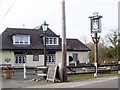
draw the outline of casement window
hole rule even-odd
[[[49,54],[51,55],[47,55],[46,58],[46,63],[49,64],[55,64],[55,55],[53,54]]]
[[[59,39],[58,37],[46,37],[46,45],[58,45]]]
[[[15,63],[17,64],[21,64],[25,63],[25,56],[21,55],[15,55]]]
[[[33,61],[39,61],[39,55],[33,55]]]
[[[14,35],[13,38],[13,44],[26,45],[30,45],[30,36],[28,35]]]
[[[78,60],[78,53],[73,53],[73,60]]]

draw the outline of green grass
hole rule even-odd
[[[95,76],[94,78],[94,74],[82,74],[80,75],[70,75],[66,78],[68,78],[68,81],[74,81],[81,80],[82,81],[83,80],[95,78]],[[117,76],[118,75],[117,71],[112,72],[107,74],[98,74],[98,76],[96,78],[105,77],[113,76]]]

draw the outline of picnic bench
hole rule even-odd
[[[37,66],[36,70],[34,71],[36,72],[38,76],[44,77],[46,80],[48,67],[42,66]]]
[[[8,68],[12,70],[13,71],[13,75],[15,71],[13,66],[10,64],[0,64],[0,68],[3,74],[3,70],[6,70]]]

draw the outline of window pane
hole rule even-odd
[[[50,44],[54,43],[52,42],[52,38],[50,38]]]
[[[22,63],[21,59],[21,55],[19,58],[19,63]]]
[[[73,60],[78,60],[78,53],[73,53]]]
[[[24,37],[20,36],[20,44],[23,44],[23,38]]]
[[[54,57],[52,55],[52,62],[54,62]]]
[[[30,36],[26,35],[17,35],[13,36],[14,40],[13,38],[13,43],[16,44],[30,44]]]
[[[18,44],[19,42],[19,36],[15,36],[15,44]]]
[[[46,40],[46,44],[49,45],[57,45],[58,43],[58,38],[56,37],[47,37]]]
[[[25,63],[25,56],[21,55],[16,55],[15,58],[15,62],[16,64],[20,64]]]
[[[27,44],[28,44],[28,37],[26,36],[24,36],[24,43]]]
[[[15,63],[18,63],[18,57],[16,57],[16,58],[15,61],[16,59]]]
[[[39,61],[39,55],[33,55],[33,61]]]
[[[54,44],[57,44],[57,38],[54,38]]]
[[[49,60],[49,57],[47,55],[46,57],[46,61],[48,64]]]
[[[47,55],[47,63],[50,64],[54,64],[55,62],[55,55],[51,54],[49,55]]]
[[[25,57],[23,55],[23,63],[25,63]]]

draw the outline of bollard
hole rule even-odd
[[[97,63],[94,63],[95,67],[95,70],[94,77],[97,77]]]
[[[24,62],[23,66],[24,70],[24,79],[26,79],[26,66]]]
[[[59,71],[61,82],[62,80],[62,71],[61,67],[62,67],[61,63],[59,63]]]

